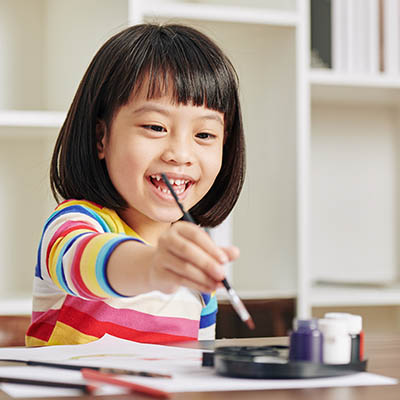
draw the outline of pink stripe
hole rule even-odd
[[[59,312],[59,310],[54,310],[50,309],[50,310],[43,312],[33,311],[32,314],[32,322],[36,322],[43,316],[45,316],[45,319],[47,323],[51,324],[55,324],[57,320]]]
[[[82,312],[95,317],[98,321],[115,323],[121,326],[126,327],[145,332],[155,332],[192,337],[197,337],[199,326],[199,320],[193,320],[185,318],[155,316],[134,310],[124,309],[115,309],[101,301],[86,301],[77,297],[67,295],[64,305],[72,307]]]
[[[36,322],[45,312],[38,312],[32,311],[32,322]]]

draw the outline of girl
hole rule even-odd
[[[32,322],[25,337],[27,345],[77,344],[93,341],[107,333],[121,338],[148,343],[162,343],[179,340],[214,339],[217,307],[215,292],[224,276],[222,265],[239,257],[236,247],[219,248],[199,226],[180,220],[182,215],[173,198],[161,179],[161,173],[165,173],[175,188],[180,200],[201,226],[212,227],[221,223],[232,210],[242,187],[244,175],[244,141],[236,74],[229,60],[211,40],[195,29],[180,25],[164,25],[144,24],[127,28],[107,41],[94,57],[80,84],[56,143],[50,171],[51,187],[56,200],[64,199],[46,222],[40,243],[34,281]]]

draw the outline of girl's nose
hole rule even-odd
[[[190,142],[187,137],[174,137],[171,135],[166,142],[166,144],[161,156],[162,160],[168,163],[179,165],[193,165],[193,148]]]

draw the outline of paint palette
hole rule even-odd
[[[341,364],[327,364],[302,361],[288,361],[288,346],[223,346],[215,349],[214,353],[204,353],[203,361],[203,365],[213,366],[218,374],[231,377],[243,378],[266,379],[287,379],[318,378],[348,375],[367,370],[367,359],[357,363]]]

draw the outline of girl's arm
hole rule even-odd
[[[131,296],[155,290],[159,290],[168,293],[175,291],[180,286],[184,286],[207,293],[211,292],[221,285],[221,281],[224,277],[223,264],[238,258],[239,252],[236,247],[220,248],[215,244],[207,233],[196,225],[183,221],[179,221],[171,226],[160,238],[156,247],[148,246],[132,241],[123,242],[114,249],[107,262],[107,279],[112,288],[117,292],[126,296]]]
[[[138,238],[117,233],[124,230],[116,213],[104,209],[92,203],[80,200],[63,202],[46,222],[39,248],[38,264],[36,270],[36,276],[47,281],[51,281],[60,289],[72,295],[94,300],[122,296],[130,296],[155,290],[171,293],[182,285],[205,292],[211,292],[219,285],[223,275],[222,263],[238,258],[238,250],[234,247],[223,249],[217,247],[206,232],[194,224],[181,221],[176,223],[161,236],[156,247],[146,245]]]

